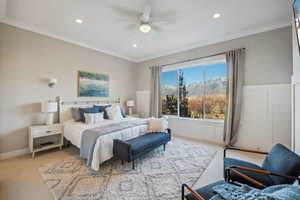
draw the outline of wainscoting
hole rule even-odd
[[[289,84],[273,84],[271,85],[250,85],[244,87],[244,100],[242,108],[242,115],[237,146],[245,148],[263,151],[269,151],[274,144],[281,143],[291,148],[291,88]],[[223,133],[223,123],[211,121],[174,118],[170,117],[169,120],[169,125],[175,135],[181,136],[189,138],[217,143],[222,143]]]
[[[275,143],[281,143],[291,148],[291,86],[288,84],[275,84],[273,85],[245,86],[244,89],[244,100],[242,110],[242,115],[238,140],[236,146],[263,151],[269,151]]]
[[[181,118],[169,117],[169,126],[172,130],[172,134],[183,137],[197,140],[202,141],[206,141],[220,144],[222,143],[223,135],[223,122],[216,122],[207,120],[203,120],[191,119]]]

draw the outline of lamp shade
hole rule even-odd
[[[135,102],[132,100],[128,100],[127,102],[127,106],[130,107],[134,107],[135,106]]]
[[[41,112],[49,113],[53,112],[57,112],[58,111],[57,106],[57,102],[42,102],[41,107]]]

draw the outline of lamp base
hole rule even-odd
[[[52,113],[47,113],[46,119],[46,123],[44,124],[48,125],[52,125],[54,121],[54,114]]]

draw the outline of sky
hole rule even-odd
[[[188,85],[192,83],[198,82],[202,82],[204,79],[204,73],[205,71],[205,76],[207,80],[211,79],[215,79],[221,77],[226,77],[227,75],[227,68],[226,63],[221,63],[223,64],[217,64],[205,66],[197,66],[186,68],[182,70],[184,74],[186,84]],[[177,71],[169,71],[167,72],[163,72],[162,75],[162,83],[163,85],[167,85],[176,86],[177,84]]]

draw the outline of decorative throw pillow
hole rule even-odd
[[[109,104],[104,105],[96,104],[94,106],[95,110],[96,109],[100,112],[104,112],[105,110],[105,108],[112,106]]]
[[[80,117],[79,107],[72,107],[71,111],[72,113],[72,118],[76,121],[80,121],[81,118]]]
[[[85,121],[86,124],[96,124],[104,120],[103,115],[104,113],[102,112],[100,113],[84,113]]]
[[[79,108],[80,116],[80,121],[85,122],[84,112],[85,113],[99,113],[98,109],[93,107],[89,107],[85,108]]]
[[[86,125],[87,124],[94,124],[94,114],[90,113],[84,113],[84,117]]]
[[[110,107],[107,107],[105,110],[109,119],[114,120],[118,120],[123,119],[123,117],[121,111],[120,106],[116,105],[114,105]]]
[[[166,132],[166,130],[168,127],[168,122],[166,118],[151,118],[148,122],[148,131],[149,133],[153,133],[157,132],[159,133]]]
[[[104,120],[104,112],[100,112],[100,113],[91,114],[94,115],[94,123],[97,124],[102,121]]]
[[[111,104],[103,105],[99,105],[95,104],[94,107],[100,111],[98,112],[104,112],[104,119],[109,119],[108,114],[107,116],[106,108],[113,106]]]

